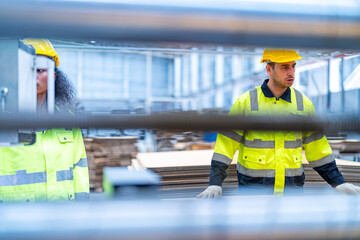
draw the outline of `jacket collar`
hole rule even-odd
[[[269,80],[270,79],[266,79],[261,86],[262,91],[265,97],[269,98],[273,98],[275,97],[268,87],[267,84]],[[287,102],[291,103],[291,91],[289,87],[286,90],[280,98]]]

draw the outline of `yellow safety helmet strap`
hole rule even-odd
[[[302,59],[302,58],[295,50],[289,49],[265,49],[263,55],[263,56],[260,62],[262,63],[265,62],[270,62],[281,63],[294,61]]]
[[[58,67],[59,63],[59,59],[58,55],[53,47],[53,46],[49,40],[47,39],[32,39],[28,38],[23,40],[26,44],[32,45],[35,49],[36,50],[36,54],[41,55],[43,55],[52,58],[55,62],[55,66]]]

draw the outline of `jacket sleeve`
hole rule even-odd
[[[89,200],[89,178],[87,158],[83,140],[82,134],[80,129],[73,129],[74,140],[73,159],[74,163],[73,168],[73,178],[75,194],[75,200]]]
[[[335,159],[331,148],[325,135],[323,132],[304,132],[302,140],[306,158],[312,168],[319,173],[320,176],[328,183],[332,186],[335,187],[345,182],[344,178],[339,170],[336,165]],[[310,111],[312,115],[315,115],[315,111],[313,106],[311,103],[311,109]]]
[[[222,130],[224,131],[219,131],[216,142],[214,152],[211,163],[210,178],[209,185],[215,185],[222,186],[223,181],[227,175],[226,171],[228,167],[232,161],[234,155],[243,139],[244,131],[240,130]],[[229,115],[241,114],[243,107],[244,103],[243,98],[240,97],[235,103],[230,111]]]

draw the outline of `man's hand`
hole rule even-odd
[[[360,194],[360,187],[352,184],[350,183],[345,183],[341,184],[335,187],[335,189],[339,192],[346,194]]]
[[[197,198],[207,199],[208,198],[220,198],[222,194],[222,187],[216,185],[212,185],[208,187],[205,190],[197,196]]]

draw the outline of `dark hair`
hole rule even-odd
[[[270,66],[271,66],[272,69],[276,68],[275,67],[275,62],[271,62],[271,61],[266,64]]]
[[[56,77],[55,80],[55,105],[59,108],[60,112],[74,111],[76,102],[76,94],[75,90],[65,74],[58,68],[55,68]]]

